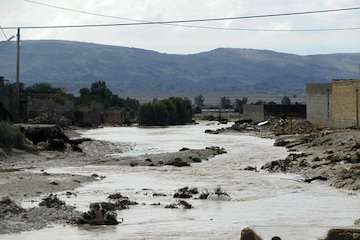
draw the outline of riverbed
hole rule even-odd
[[[205,122],[198,125],[193,125],[162,128],[149,128],[127,127],[95,129],[81,132],[82,136],[96,139],[130,144],[132,150],[118,155],[131,156],[169,152],[175,152],[184,147],[193,148],[202,148],[212,146],[224,147],[228,153],[185,168],[177,168],[169,166],[157,167],[103,166],[74,167],[46,169],[51,173],[68,173],[89,175],[95,172],[106,177],[104,180],[84,185],[76,190],[77,197],[66,198],[64,193],[59,197],[82,210],[86,210],[90,202],[106,200],[106,196],[112,193],[120,192],[141,204],[127,210],[118,212],[118,219],[123,218],[123,223],[117,226],[94,227],[58,226],[41,230],[12,235],[0,235],[0,239],[67,239],[71,240],[104,239],[227,239],[239,239],[241,229],[250,226],[267,239],[278,234],[282,239],[301,240],[319,239],[329,228],[340,226],[351,226],[356,218],[360,218],[360,197],[355,193],[333,189],[322,183],[308,184],[298,181],[302,176],[279,174],[271,174],[264,172],[252,172],[240,170],[247,166],[259,167],[267,162],[287,156],[286,148],[273,147],[273,140],[234,133],[214,135],[205,134],[203,130],[229,126]],[[195,209],[184,210],[180,209],[165,209],[163,205],[174,202],[172,195],[177,188],[188,186],[211,190],[219,186],[231,195],[231,201],[189,200]],[[163,197],[152,197],[154,192],[167,194]],[[24,202],[23,206],[32,206],[32,202]],[[161,206],[152,206],[151,203],[161,203]]]

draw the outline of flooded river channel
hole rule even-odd
[[[123,223],[116,226],[95,227],[57,226],[41,230],[12,235],[1,235],[0,239],[23,239],[51,240],[62,239],[72,240],[107,239],[111,240],[150,239],[159,240],[182,239],[191,240],[200,239],[207,240],[211,239],[232,240],[239,239],[241,230],[249,225],[267,239],[275,235],[291,240],[314,240],[324,235],[329,228],[339,226],[351,226],[356,218],[360,218],[360,199],[357,195],[331,188],[321,183],[308,184],[296,181],[300,176],[259,172],[249,172],[240,170],[249,165],[258,167],[267,162],[287,156],[286,148],[273,147],[273,140],[238,134],[211,135],[203,133],[205,129],[215,129],[227,125],[220,126],[206,122],[196,125],[162,128],[144,128],[130,127],[97,129],[82,132],[83,136],[95,139],[129,143],[133,149],[120,155],[128,156],[179,151],[182,147],[195,148],[203,148],[209,146],[217,146],[224,147],[228,153],[185,168],[177,168],[170,166],[160,167],[90,166],[78,168],[60,168],[46,170],[55,173],[71,173],[89,175],[95,172],[106,177],[104,180],[87,184],[76,190],[77,197],[67,198],[60,193],[60,197],[68,203],[76,206],[81,210],[86,210],[90,202],[106,200],[106,196],[112,193],[120,192],[141,204],[117,213],[119,219],[123,218]],[[172,195],[176,189],[186,186],[197,187],[201,189],[212,189],[219,186],[231,195],[231,201],[188,200],[195,208],[190,210],[174,209],[165,209],[163,205],[174,202]],[[166,197],[153,197],[152,192],[168,194]],[[161,206],[152,206],[151,203],[161,203]]]

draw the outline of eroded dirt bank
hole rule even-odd
[[[291,135],[278,137],[275,143],[276,146],[284,146],[289,149],[290,153],[286,159],[271,162],[263,166],[263,169],[273,172],[283,172],[298,173],[302,174],[306,177],[305,181],[319,180],[326,181],[332,186],[339,188],[343,188],[356,191],[360,190],[360,131],[353,129],[344,129],[342,130],[325,130],[309,134]]]

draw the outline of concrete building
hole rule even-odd
[[[332,96],[332,89],[331,84],[307,84],[306,89],[307,97],[306,95],[307,113],[307,120],[313,123],[323,126],[327,126],[331,124],[331,118],[332,112],[331,114]]]
[[[360,80],[349,79],[351,80],[335,80],[328,84],[310,84],[306,86],[307,100],[307,119],[314,124],[337,128],[360,127],[360,97],[359,93],[360,85]]]
[[[243,117],[246,118],[252,119],[253,121],[258,122],[264,121],[272,117],[279,117],[286,118],[290,117],[295,118],[306,118],[306,105],[302,104],[293,104],[289,105],[277,104],[263,104],[259,105],[251,104],[247,104],[243,106]]]

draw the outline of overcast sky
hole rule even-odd
[[[112,27],[99,29],[23,30],[22,39],[58,39],[82,41],[149,49],[169,53],[192,53],[205,51],[221,47],[266,49],[301,54],[309,54],[343,52],[360,52],[360,31],[305,33],[282,33],[210,30],[163,26],[142,26]],[[328,9],[329,8],[342,8],[360,6],[360,0],[100,0],[37,0],[42,2],[66,7],[129,18],[143,19],[155,21],[183,19],[227,17],[260,14]],[[31,4],[20,0],[0,0],[0,26],[77,24],[100,23],[117,23],[125,21],[78,14]],[[360,27],[360,10],[350,12],[314,15],[245,20],[237,20],[220,22],[192,23],[197,25],[223,27],[254,28],[270,28],[285,29],[310,28]],[[6,30],[7,35],[14,34],[14,31]]]

